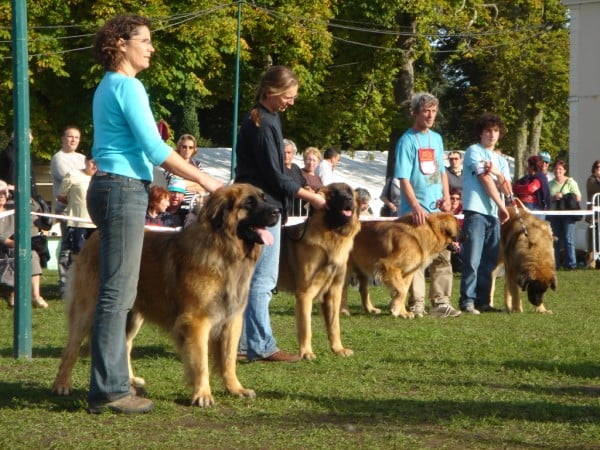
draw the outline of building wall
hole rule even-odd
[[[571,17],[570,28],[570,94],[569,145],[570,175],[576,179],[582,191],[582,195],[586,199],[585,186],[593,161],[600,158],[600,140],[597,133],[600,128],[600,44],[600,0],[562,0],[563,4],[569,8]]]
[[[577,181],[582,193],[583,205],[587,199],[586,181],[590,174],[593,161],[600,158],[600,138],[598,137],[600,128],[600,37],[600,0],[562,0],[562,4],[568,7],[570,11],[570,87],[569,108],[570,112],[569,125],[569,174]],[[575,237],[577,249],[587,250],[587,242],[586,238],[587,226],[585,221],[579,221],[576,226]]]

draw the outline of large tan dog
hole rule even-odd
[[[527,291],[528,298],[538,313],[552,313],[543,305],[543,297],[548,288],[555,290],[557,286],[553,245],[553,236],[549,223],[536,217],[525,209],[520,201],[516,198],[517,211],[514,206],[508,208],[510,219],[501,226],[500,256],[500,262],[493,275],[494,282],[496,277],[503,265],[505,273],[505,286],[504,299],[507,312],[522,312],[523,308],[520,296],[520,290]],[[493,304],[495,282],[491,292],[491,304]]]
[[[415,271],[422,267],[427,267],[436,256],[456,241],[458,232],[458,222],[451,213],[433,213],[428,215],[425,225],[415,226],[410,215],[405,216],[393,221],[365,221],[361,223],[361,230],[356,236],[348,262],[348,280],[353,273],[357,276],[363,308],[369,313],[379,314],[381,310],[373,306],[369,294],[369,279],[373,276],[390,289],[391,299],[390,309],[393,316],[405,318],[413,318],[414,314],[406,309],[406,299]],[[348,314],[347,295],[347,282],[344,290],[342,312]]]
[[[320,301],[331,349],[336,354],[346,356],[353,354],[352,350],[342,346],[340,333],[339,310],[346,272],[347,260],[356,234],[360,228],[356,197],[351,187],[344,183],[332,183],[322,188],[319,192],[326,197],[327,208],[320,210],[311,209],[306,222],[284,228],[282,235],[278,289],[294,293],[296,300],[296,323],[300,354],[303,359],[312,360],[316,358],[312,348],[311,311],[314,299]]]
[[[254,398],[255,392],[242,386],[236,375],[236,358],[242,323],[243,312],[247,303],[250,280],[263,243],[272,242],[272,236],[263,228],[275,225],[280,211],[268,205],[262,191],[247,184],[236,184],[221,188],[213,194],[200,212],[197,222],[177,233],[145,232],[144,242],[137,297],[128,321],[127,332],[127,348],[130,355],[133,340],[145,319],[154,322],[170,333],[182,358],[186,375],[193,388],[191,405],[209,406],[214,403],[209,382],[209,354],[218,369],[230,394]],[[98,261],[99,241],[95,235],[86,244],[73,265],[69,278],[67,295],[69,335],[53,388],[55,392],[66,396],[72,391],[71,372],[82,342],[91,330],[98,293],[99,271]],[[129,367],[131,384],[143,386],[144,380],[134,376],[130,361]]]

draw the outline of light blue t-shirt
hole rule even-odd
[[[471,211],[486,215],[498,217],[498,208],[495,202],[491,198],[479,180],[478,175],[482,173],[482,161],[490,161],[502,173],[505,178],[507,183],[511,183],[509,168],[508,164],[505,158],[495,152],[488,150],[478,143],[470,146],[466,151],[463,160],[463,184],[462,199],[463,211]]]
[[[442,175],[445,171],[443,160],[444,149],[441,135],[434,131],[418,132],[412,128],[405,132],[396,144],[396,159],[394,177],[401,179],[407,179],[413,188],[416,197],[420,205],[428,212],[438,211],[436,204],[443,196]],[[412,210],[403,192],[402,191],[399,215],[409,214]],[[431,159],[422,149],[433,149]]]
[[[172,150],[161,138],[151,111],[147,94],[141,82],[137,78],[110,71],[105,74],[94,94],[93,109],[94,140],[92,150],[93,157],[99,170],[146,181],[152,181],[153,166],[162,164]]]

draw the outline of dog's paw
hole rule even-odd
[[[341,308],[340,311],[340,315],[350,316],[351,315],[349,309],[345,308]]]
[[[536,313],[547,314],[552,314],[554,313],[550,310],[548,310],[542,305],[535,307],[535,311]]]
[[[414,313],[411,311],[397,311],[392,309],[391,312],[391,314],[395,317],[400,317],[404,319],[413,319],[414,317]]]
[[[348,348],[342,348],[341,350],[335,351],[335,354],[339,356],[345,356],[343,357],[351,356],[354,354],[353,350]]]
[[[214,405],[214,399],[209,389],[205,394],[200,391],[196,393],[192,396],[191,404],[192,406],[207,407]]]
[[[304,352],[300,352],[300,357],[305,360],[310,361],[316,360],[317,358],[316,354],[314,352],[310,351],[306,351]]]
[[[73,389],[72,390],[72,385],[69,383],[63,383],[55,382],[52,388],[52,392],[62,396],[67,396],[71,394]]]
[[[256,398],[256,394],[254,390],[250,389],[241,388],[235,392],[231,392],[231,394],[239,397],[244,398],[254,399]]]
[[[368,307],[367,312],[370,314],[375,314],[373,315],[381,314],[381,309],[373,307],[369,308]]]
[[[130,378],[130,384],[135,387],[144,387],[146,386],[145,379],[141,377],[134,376]]]

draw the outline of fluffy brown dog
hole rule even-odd
[[[327,208],[320,210],[311,209],[306,222],[284,228],[282,235],[278,289],[295,293],[296,302],[296,322],[300,356],[305,359],[312,360],[316,358],[312,348],[311,313],[314,299],[320,301],[331,349],[336,354],[346,356],[353,354],[352,350],[343,347],[340,334],[339,312],[346,271],[347,261],[356,234],[360,228],[356,198],[352,188],[344,183],[332,183],[322,188],[319,192],[326,197]]]
[[[392,315],[404,318],[413,318],[414,314],[406,310],[406,298],[415,272],[418,268],[428,266],[437,254],[446,249],[457,238],[458,222],[451,213],[433,213],[428,215],[426,223],[419,226],[414,225],[410,215],[391,221],[365,221],[361,223],[361,229],[355,238],[354,245],[348,260],[348,279],[353,273],[357,276],[363,309],[370,313],[381,313],[380,309],[374,307],[370,299],[368,288],[369,279],[373,276],[389,288],[391,296],[390,308]],[[347,282],[344,288],[342,311],[348,314],[347,297]]]
[[[243,387],[236,376],[236,359],[244,309],[247,303],[250,280],[263,243],[273,238],[264,228],[277,223],[279,211],[268,205],[262,191],[248,184],[235,184],[221,189],[212,194],[200,213],[198,221],[179,232],[169,233],[147,231],[145,234],[137,297],[127,325],[127,347],[130,354],[133,340],[145,319],[154,322],[170,333],[183,360],[186,375],[193,387],[191,405],[211,406],[214,402],[209,383],[209,354],[219,372],[230,395],[255,397],[254,391]],[[69,335],[53,388],[58,394],[67,395],[72,391],[71,372],[82,342],[91,330],[97,298],[99,281],[98,251],[100,242],[95,235],[86,244],[71,268],[67,294]],[[132,385],[144,385],[144,379],[134,377],[130,362],[129,367]]]
[[[543,306],[543,297],[548,288],[555,290],[557,286],[553,245],[553,236],[549,223],[536,217],[526,211],[517,198],[518,215],[514,207],[509,207],[510,219],[501,226],[500,257],[500,262],[493,275],[493,280],[504,265],[505,275],[505,307],[508,312],[522,312],[523,308],[520,296],[520,290],[527,291],[529,301],[535,306],[535,311],[541,313],[552,313]],[[491,292],[491,301],[493,302],[495,282]]]

